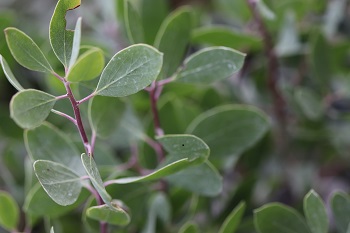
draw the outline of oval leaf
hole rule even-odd
[[[176,70],[181,63],[186,51],[187,46],[189,42],[191,29],[192,29],[192,20],[191,9],[188,7],[183,7],[178,9],[167,17],[163,22],[157,34],[154,45],[160,51],[164,53],[164,63],[162,69],[161,75],[161,79],[166,78],[172,75]]]
[[[94,48],[87,51],[81,55],[73,66],[68,74],[67,79],[68,81],[75,82],[86,81],[91,80],[97,77],[101,73],[103,69],[105,64],[103,51],[98,48]]]
[[[89,120],[93,130],[95,131],[98,136],[106,138],[113,133],[116,129],[123,115],[124,111],[126,107],[125,103],[118,99],[109,97],[101,96],[95,96],[89,103]]]
[[[327,233],[328,231],[329,223],[326,211],[326,209],[322,200],[319,196],[315,191],[312,190],[305,196],[304,201],[304,206],[303,204],[305,216],[312,233]]]
[[[5,59],[0,55],[0,62],[4,73],[7,79],[12,85],[14,87],[19,91],[25,90],[24,89],[19,83],[13,74]]]
[[[237,32],[228,27],[218,26],[213,26],[207,27],[200,28],[193,30],[191,37],[191,42],[198,44],[205,44],[213,46],[223,46],[233,48],[237,48],[241,49],[245,48],[255,49],[260,48],[262,44],[260,39],[251,35],[244,34],[241,32]]]
[[[254,211],[254,221],[256,229],[261,233],[310,233],[309,229],[301,215],[294,209],[282,204],[278,203],[270,203],[259,208]]]
[[[200,83],[209,84],[215,81],[230,77],[234,73],[241,69],[244,62],[245,54],[244,54],[232,49],[224,47],[210,47],[212,48],[203,49],[192,55],[184,61],[184,66],[177,75],[177,80],[182,82],[191,83]]]
[[[350,221],[350,214],[349,216],[350,210],[350,200],[349,196],[345,193],[341,192],[337,192],[332,196],[331,201],[331,207],[336,225],[337,228],[340,233],[347,233],[347,231]]]
[[[57,4],[50,22],[49,34],[51,46],[58,59],[62,62],[63,65],[67,68],[69,64],[71,58],[73,45],[74,31],[70,30],[66,30],[66,21],[65,16],[67,11],[76,8],[80,6],[81,2],[80,0],[59,0]]]
[[[81,159],[84,167],[93,185],[99,194],[106,205],[112,208],[111,200],[112,200],[111,196],[108,194],[105,188],[96,164],[92,156],[89,156],[83,153],[81,156]]]
[[[266,115],[256,108],[254,107],[231,105],[223,106],[212,109],[198,116],[190,125],[187,131],[188,132],[202,138],[208,145],[211,150],[211,156],[215,156],[215,158],[233,155],[239,155],[247,149],[251,147],[262,138],[269,128],[270,126]]]
[[[32,161],[39,160],[49,160],[55,162],[60,163],[66,166],[81,176],[86,175],[84,167],[82,165],[80,158],[80,153],[76,147],[66,134],[61,131],[49,123],[46,122],[40,126],[30,130],[26,130],[24,133],[24,140],[27,152]]]
[[[128,47],[114,55],[113,57],[102,72],[97,88],[94,92],[98,95],[117,97],[121,97],[133,94],[143,89],[153,82],[157,77],[160,71],[162,64],[162,54],[152,47],[147,45],[139,44]]]
[[[19,208],[16,202],[12,196],[6,192],[2,191],[0,191],[0,226],[10,231],[14,231],[17,227],[17,226],[19,219]]]
[[[36,176],[44,189],[51,198],[58,204],[64,206],[70,205],[76,202],[78,198],[82,188],[81,179],[78,175],[67,167],[59,163],[54,162],[46,160],[38,160],[33,163]]]
[[[127,34],[130,42],[131,42],[131,44],[144,42],[144,33],[142,25],[142,22],[139,14],[129,0],[125,0],[124,7],[125,7],[124,14]]]
[[[245,210],[246,205],[245,204],[243,201],[236,206],[230,214],[225,220],[219,231],[219,233],[234,233],[238,227],[240,223]]]
[[[222,190],[222,178],[215,167],[208,161],[200,165],[194,166],[182,171],[170,176],[166,177],[166,180],[171,184],[185,189],[204,196],[215,196],[219,194]]]
[[[46,119],[54,105],[56,101],[56,97],[47,93],[37,90],[32,89],[28,89],[20,92],[13,96],[10,103],[10,111],[11,117],[20,127],[25,128],[33,128],[39,126]]]
[[[127,213],[127,212],[117,205],[113,203],[112,206],[103,205],[90,207],[86,211],[86,215],[91,218],[101,222],[105,222],[109,224],[121,226],[123,226],[127,225],[130,221],[130,217]]]
[[[5,29],[6,40],[9,48],[13,56],[19,64],[31,70],[45,72],[51,72],[52,68],[42,52],[35,42],[27,35],[23,32],[15,28],[10,27]]]

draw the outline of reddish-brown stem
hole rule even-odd
[[[94,94],[96,93],[93,93],[89,95],[82,99],[78,101],[77,102],[78,106],[79,105],[87,101],[96,95]]]
[[[72,122],[74,125],[77,125],[77,123],[75,119],[67,114],[56,110],[54,109],[53,109],[50,111],[65,118]]]
[[[78,103],[75,98],[70,87],[70,83],[66,81],[64,81],[64,84],[67,91],[67,94],[72,106],[76,121],[76,125],[80,134],[82,140],[87,154],[92,156],[91,145],[90,147],[89,141],[86,134],[83,124],[82,120]]]
[[[267,58],[268,68],[268,79],[267,84],[272,96],[273,106],[276,118],[278,121],[282,130],[284,127],[286,122],[285,107],[285,102],[282,94],[279,89],[277,84],[278,76],[278,69],[279,65],[278,63],[278,59],[274,50],[274,46],[272,38],[264,23],[264,22],[256,7],[257,0],[246,0],[249,6],[255,20],[258,26],[259,31],[263,38],[265,54]]]

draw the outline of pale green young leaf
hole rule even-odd
[[[305,197],[303,202],[304,212],[308,225],[310,228],[312,233],[328,233],[329,223],[325,206],[322,200],[317,193],[313,190],[311,190]]]
[[[218,80],[224,79],[229,77],[241,69],[243,65],[245,57],[245,54],[229,48],[225,47],[212,47],[200,50],[189,57],[185,60],[183,68],[179,72],[176,77],[177,81],[189,83],[200,83],[209,84]]]
[[[63,206],[58,204],[50,198],[38,181],[30,190],[26,196],[25,201],[23,207],[24,212],[30,215],[34,215],[38,217],[42,217],[57,218],[66,214],[79,207],[91,194],[90,192],[83,188],[77,200],[73,205]]]
[[[80,49],[81,35],[81,23],[82,19],[83,18],[79,17],[76,23],[73,40],[72,51],[70,59],[69,64],[68,70],[72,69],[71,68],[75,63],[78,57]]]
[[[7,79],[12,85],[14,87],[19,91],[25,90],[24,89],[17,80],[11,70],[8,64],[4,58],[0,54],[0,62],[4,73]]]
[[[121,97],[133,94],[143,89],[152,83],[157,77],[161,69],[162,63],[162,53],[150,46],[142,44],[137,44],[126,48],[117,53],[109,62],[103,71],[94,94],[104,96]]]
[[[52,72],[52,69],[49,63],[43,53],[34,41],[27,35],[23,32],[13,27],[5,28],[5,34],[7,43],[11,53],[18,63],[27,68],[31,70],[43,72]]]
[[[144,42],[144,33],[142,25],[142,23],[140,15],[134,7],[130,0],[124,0],[124,6],[125,8],[124,13],[124,17],[125,25],[128,37],[131,44],[140,43]]]
[[[151,181],[162,178],[180,171],[188,167],[191,163],[192,162],[188,160],[190,159],[184,158],[186,159],[181,159],[166,165],[147,175],[143,176],[130,177],[120,178],[115,180],[111,180],[107,182],[109,183],[118,184],[124,184]]]
[[[17,227],[19,220],[19,215],[20,213],[19,208],[14,198],[8,193],[4,191],[0,191],[0,226],[8,230],[9,231],[13,231],[17,229]]]
[[[80,156],[80,152],[66,134],[54,126],[47,122],[44,122],[41,126],[28,130],[24,131],[24,140],[27,152],[33,163],[36,160],[48,160],[63,164],[81,176],[86,175],[85,170],[81,162]]]
[[[285,205],[278,203],[269,203],[259,208],[254,211],[254,221],[255,227],[259,233],[311,233],[305,221],[301,215],[294,209]]]
[[[160,0],[142,0],[141,3],[141,11],[142,23],[144,31],[144,37],[145,43],[150,44],[154,44],[154,41],[158,31],[162,23],[166,17],[169,13],[170,6],[168,1]]]
[[[78,198],[81,191],[82,186],[81,179],[77,174],[67,167],[59,163],[54,162],[46,160],[38,160],[34,162],[33,166],[37,177],[42,186],[49,196],[58,204],[64,206],[70,205],[76,202]]]
[[[56,97],[47,93],[37,90],[31,89],[27,89],[29,90],[24,90],[19,92],[12,97],[10,104],[10,111],[11,117],[20,127],[25,128],[33,128],[39,126],[46,119],[54,105],[56,101]]]
[[[87,51],[81,55],[72,67],[69,72],[67,76],[67,80],[71,82],[75,82],[86,81],[91,80],[97,77],[101,73],[103,69],[105,64],[104,55],[102,50],[98,48],[92,48]]]
[[[51,226],[50,233],[54,233],[54,228],[52,227]]]
[[[120,122],[125,110],[126,106],[124,102],[119,99],[109,97],[101,96],[95,96],[89,103],[89,119],[91,127],[95,131],[98,136],[105,138],[111,135],[115,131],[117,127]]]
[[[231,28],[222,26],[208,26],[200,28],[193,30],[191,36],[191,42],[197,44],[202,44],[214,46],[223,46],[235,49],[236,48],[240,48],[238,49],[244,48],[257,49],[261,48],[262,44],[261,39],[255,36],[250,35],[235,31]]]
[[[234,233],[238,227],[240,223],[244,213],[246,206],[244,202],[240,202],[232,211],[228,217],[226,218],[224,222],[220,228],[219,233]]]
[[[111,201],[112,199],[110,195],[107,192],[102,181],[101,177],[96,164],[92,156],[89,156],[84,153],[81,155],[81,159],[84,167],[87,173],[90,178],[90,180],[97,191],[106,205],[110,207],[112,207]]]
[[[130,217],[126,211],[124,210],[118,205],[112,201],[112,206],[105,205],[95,206],[91,207],[86,210],[86,216],[101,222],[105,222],[112,225],[123,226],[127,225],[130,221]]]
[[[259,141],[266,133],[270,127],[269,121],[266,115],[258,109],[254,107],[235,105],[227,105],[214,108],[198,116],[190,125],[187,130],[187,132],[195,135],[201,138],[205,142],[206,142],[211,150],[211,156],[215,158],[223,158],[230,155],[239,155]]]
[[[154,46],[164,53],[164,60],[162,69],[160,79],[163,79],[171,76],[176,70],[181,63],[186,51],[190,38],[190,33],[193,26],[192,23],[192,14],[191,8],[187,7],[183,7],[178,9],[168,16],[163,22],[159,30],[155,40]]]
[[[331,207],[333,214],[335,222],[335,224],[339,232],[340,233],[347,233],[347,231],[350,221],[350,214],[349,216],[350,210],[350,199],[349,195],[343,192],[335,192],[331,199]]]
[[[179,230],[179,233],[199,233],[199,229],[197,224],[193,222],[189,222],[185,223]]]
[[[74,31],[70,30],[66,30],[66,21],[65,17],[68,10],[74,9],[80,6],[81,2],[80,0],[59,0],[56,6],[52,17],[50,23],[49,34],[51,46],[58,59],[59,59],[66,68],[68,68],[71,58],[73,45]]]
[[[200,163],[205,161],[209,156],[210,150],[207,144],[201,139],[193,135],[180,134],[178,135],[166,135],[156,138],[162,145],[166,151],[170,154],[167,161],[173,161],[185,158],[192,162],[195,161]]]
[[[202,164],[195,166],[189,168],[175,174],[169,176],[165,178],[170,184],[174,185],[190,191],[197,194],[205,196],[215,196],[219,194],[222,190],[222,178],[215,167],[208,161],[207,161]]]

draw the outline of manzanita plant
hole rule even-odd
[[[89,198],[83,216],[99,222],[100,233],[108,231],[108,225],[125,226],[130,223],[133,213],[124,203],[118,192],[111,194],[105,188],[116,185],[121,189],[126,184],[149,182],[158,182],[159,188],[152,190],[153,196],[145,221],[144,232],[155,232],[157,218],[169,222],[169,202],[167,195],[170,186],[179,187],[204,196],[214,196],[222,191],[222,182],[218,170],[208,159],[210,153],[209,146],[213,145],[213,153],[219,158],[232,154],[240,153],[251,146],[265,134],[269,127],[266,117],[258,110],[252,107],[236,106],[224,106],[213,109],[196,118],[188,127],[186,134],[166,134],[161,126],[157,103],[164,86],[172,82],[208,84],[230,76],[242,67],[245,55],[235,50],[225,47],[211,47],[202,49],[190,55],[183,61],[193,27],[192,13],[189,7],[179,8],[164,20],[155,35],[147,35],[148,31],[143,31],[138,13],[129,1],[123,2],[125,28],[131,42],[136,43],[117,52],[105,66],[104,61],[105,54],[100,48],[89,46],[81,46],[81,17],[77,21],[74,31],[66,29],[66,12],[80,6],[80,0],[59,0],[57,4],[50,22],[49,37],[52,50],[65,69],[63,74],[57,73],[37,44],[26,34],[18,29],[11,27],[5,29],[6,41],[13,56],[18,63],[28,69],[49,74],[64,86],[66,92],[56,96],[41,90],[23,88],[12,72],[4,57],[0,57],[2,68],[8,80],[19,92],[13,96],[10,105],[11,118],[23,129],[26,148],[36,176],[45,193],[33,179],[29,181],[30,187],[24,205],[24,211],[27,215],[25,232],[30,232],[40,216],[55,217],[75,208],[89,196],[83,189],[88,190],[95,200]],[[125,166],[114,166],[113,171],[102,179],[100,170],[95,161],[100,155],[95,151],[97,139],[110,137],[117,127],[128,107],[126,101],[119,98],[134,94],[142,90],[149,92],[150,100],[150,110],[153,116],[155,139],[143,133],[137,135],[152,148],[157,158],[155,169],[150,170],[142,167],[139,163],[137,154],[132,154]],[[78,130],[84,151],[80,151],[71,138],[46,120],[51,112],[67,119]],[[99,81],[90,93],[79,99],[79,93],[74,92],[72,85],[86,82],[99,76]],[[54,109],[56,101],[70,100],[74,115]],[[14,211],[5,224],[6,229],[14,230],[18,221],[18,211]],[[131,131],[140,131],[135,124],[125,122],[124,127]],[[238,133],[240,137],[233,141],[225,136]],[[193,226],[188,224],[180,231],[188,233]],[[128,169],[135,169],[138,175],[128,176]],[[44,201],[46,194],[53,200],[55,204]],[[27,166],[27,176],[30,180],[30,164]],[[56,209],[57,204],[71,208]],[[239,207],[239,218],[242,214],[242,207]],[[40,210],[38,205],[45,205]]]

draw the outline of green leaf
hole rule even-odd
[[[25,128],[33,128],[39,126],[48,116],[56,101],[56,97],[47,93],[37,90],[31,89],[27,89],[29,90],[24,90],[19,92],[12,97],[10,104],[10,111],[11,117],[20,127]]]
[[[146,43],[149,44],[153,44],[158,31],[162,23],[168,14],[169,12],[169,5],[168,1],[160,0],[142,0],[141,3],[141,13],[142,21],[144,32],[144,38]]]
[[[0,191],[0,226],[10,231],[14,231],[17,229],[17,225],[19,221],[19,215],[20,213],[19,208],[14,198],[8,193],[4,191]]]
[[[61,131],[49,123],[45,122],[45,123],[38,127],[24,132],[24,139],[26,148],[30,158],[31,158],[32,162],[36,160],[49,160],[55,162],[60,163],[66,166],[81,176],[86,175],[84,167],[82,165],[80,157],[80,153],[73,143],[66,134]]]
[[[140,43],[144,42],[144,33],[142,25],[142,22],[139,14],[133,6],[131,2],[129,0],[125,0],[124,6],[125,8],[124,12],[125,21],[125,25],[128,37],[131,43],[131,44]]]
[[[326,210],[326,209],[322,200],[319,196],[315,191],[312,190],[305,196],[304,201],[304,211],[307,222],[310,228],[312,233],[328,233],[329,223]]]
[[[310,231],[302,216],[298,212],[292,208],[282,204],[278,203],[269,203],[259,208],[254,211],[254,220],[255,226],[259,233],[310,233]]]
[[[73,66],[68,74],[67,79],[68,81],[75,82],[86,81],[91,80],[97,77],[101,73],[103,69],[105,64],[103,51],[101,49],[97,48],[92,48],[87,51],[81,55]]]
[[[52,227],[51,226],[50,233],[54,233],[54,228]]]
[[[118,99],[109,97],[99,96],[95,96],[89,103],[89,118],[90,124],[98,136],[105,138],[111,135],[115,131],[117,127],[120,122],[126,107],[125,103]]]
[[[141,44],[137,44],[124,49],[114,55],[103,71],[96,90],[95,91],[96,95],[117,97],[121,97],[133,94],[143,89],[152,83],[157,77],[160,71],[162,64],[162,54],[151,46]]]
[[[197,117],[190,125],[186,131],[201,138],[205,142],[206,142],[211,150],[211,155],[215,158],[222,158],[231,155],[239,155],[259,141],[266,133],[270,126],[267,116],[257,108],[248,106],[231,105],[227,105],[211,109]]]
[[[349,196],[345,193],[341,192],[337,192],[332,196],[331,201],[331,208],[333,213],[336,226],[339,232],[340,233],[346,233],[350,222],[350,214],[349,216],[350,210],[350,200]]]
[[[109,224],[121,226],[124,226],[130,223],[130,217],[126,211],[122,209],[118,204],[112,203],[112,206],[103,205],[90,207],[86,211],[86,215],[91,218],[101,222],[105,222]]]
[[[324,108],[322,102],[322,101],[311,89],[305,88],[297,88],[294,94],[296,102],[299,106],[303,113],[308,119],[313,120],[318,120],[323,116],[324,112]]]
[[[81,159],[84,167],[93,185],[99,194],[106,205],[112,208],[111,200],[112,200],[111,196],[108,194],[105,188],[103,183],[99,172],[95,162],[91,155],[90,157],[84,153],[81,155]]]
[[[31,70],[45,72],[51,72],[52,68],[42,52],[35,42],[27,35],[23,32],[15,28],[10,27],[5,29],[6,40],[9,48],[13,56],[19,64]]]
[[[66,30],[66,21],[65,16],[67,11],[74,9],[80,6],[81,2],[80,0],[59,0],[54,11],[53,15],[51,19],[49,33],[51,46],[58,59],[62,62],[63,65],[67,68],[71,59],[73,45],[74,31],[70,30]]]
[[[228,27],[218,26],[211,26],[209,27],[204,27],[196,29],[192,31],[191,39],[192,43],[199,44],[204,44],[214,46],[222,46],[229,47],[233,49],[247,49],[245,48],[253,49],[257,49],[261,48],[262,44],[260,39],[251,35],[248,35],[241,32],[237,32]]]
[[[7,79],[12,85],[14,87],[19,91],[25,90],[24,89],[19,83],[13,74],[8,64],[4,58],[0,54],[0,62],[4,73]]]
[[[48,195],[42,187],[38,181],[32,188],[26,196],[24,204],[23,209],[26,214],[30,214],[35,216],[42,217],[57,218],[66,214],[79,207],[79,206],[92,194],[85,189],[83,189],[78,199],[74,204],[67,206],[62,206],[53,201]]]
[[[202,164],[194,166],[165,178],[171,184],[193,192],[194,193],[199,194],[205,196],[215,196],[219,194],[222,190],[222,179],[216,168],[208,161],[207,161]]]
[[[185,223],[179,230],[179,233],[198,233],[199,231],[198,225],[196,223],[190,222]]]
[[[190,39],[190,34],[192,27],[192,21],[191,8],[183,7],[178,9],[171,14],[165,19],[160,28],[156,37],[154,45],[160,51],[164,53],[164,61],[161,73],[161,79],[169,77],[173,74],[181,63],[186,51],[186,49]]]
[[[238,71],[242,68],[245,58],[245,54],[244,54],[232,49],[224,47],[210,47],[212,48],[203,49],[195,53],[186,59],[184,63],[184,68],[182,68],[176,77],[177,81],[189,83],[202,83],[209,84],[215,81],[230,77],[234,73]]]
[[[142,233],[155,233],[156,231],[156,223],[158,217],[161,220],[166,224],[170,222],[171,214],[171,207],[169,201],[166,196],[162,193],[158,192],[151,197],[149,203],[149,207],[147,217],[147,221]]]
[[[187,168],[189,164],[192,164],[189,160],[185,158],[186,159],[181,159],[166,165],[147,175],[143,176],[129,177],[112,180],[108,181],[109,183],[118,184],[126,184],[130,183],[143,182],[156,180],[175,173],[184,169]]]
[[[170,154],[168,157],[170,161],[174,161],[180,159],[186,158],[190,161],[196,161],[200,163],[205,161],[209,156],[210,150],[207,144],[201,139],[193,135],[185,135],[179,134],[181,135],[166,135],[156,138],[162,145],[166,151]]]
[[[67,167],[59,163],[54,162],[46,160],[36,160],[33,165],[35,172],[39,181],[44,189],[51,198],[58,204],[64,206],[70,205],[76,202],[78,198],[81,191],[82,186],[81,179],[77,174]]]
[[[70,59],[69,64],[68,70],[71,70],[72,67],[75,63],[78,57],[80,49],[81,37],[81,23],[82,19],[83,18],[79,17],[76,23],[73,40],[72,51]],[[93,64],[92,62],[91,64]]]
[[[225,220],[223,224],[220,228],[219,233],[234,233],[238,227],[240,223],[244,213],[246,206],[244,202],[240,202],[233,210],[230,214]]]

